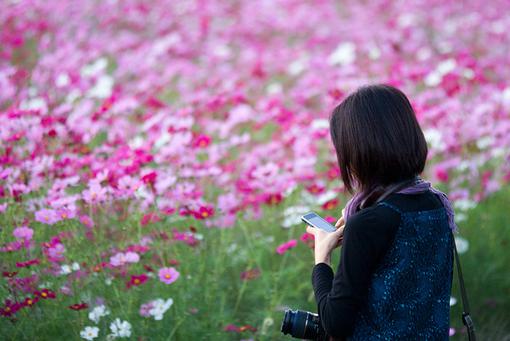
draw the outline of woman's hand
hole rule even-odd
[[[335,227],[337,227],[337,230],[333,232],[327,232],[323,230],[309,226],[307,226],[306,231],[309,233],[314,235],[315,243],[315,264],[323,262],[330,265],[331,261],[330,257],[333,250],[341,245],[343,238],[343,232],[345,225],[343,214],[345,209],[342,212],[342,217],[336,222]]]

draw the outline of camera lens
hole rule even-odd
[[[285,315],[282,322],[281,331],[284,335],[289,334],[295,338],[317,340],[319,336],[323,334],[319,321],[318,315],[309,312],[297,310],[295,311],[288,309],[285,311]]]

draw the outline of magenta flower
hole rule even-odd
[[[139,275],[131,275],[131,276],[130,280],[126,283],[127,288],[131,288],[133,286],[138,286],[143,284],[148,280],[148,276],[145,274],[141,274]]]
[[[55,210],[51,209],[41,209],[35,213],[35,220],[42,223],[50,225],[52,225],[61,220],[60,217]]]
[[[289,241],[279,245],[276,249],[276,252],[279,254],[284,254],[287,250],[296,246],[297,244],[297,240],[295,239],[291,239],[293,240],[289,240]]]
[[[167,268],[161,268],[158,273],[159,279],[166,284],[170,284],[176,281],[180,275],[180,274],[175,268],[171,267]]]
[[[34,232],[32,229],[25,226],[21,226],[14,229],[13,233],[14,237],[18,239],[31,240]]]

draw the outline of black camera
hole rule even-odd
[[[297,310],[293,311],[287,308],[281,327],[281,331],[284,335],[289,334],[295,338],[321,341],[326,339],[326,334],[319,320],[319,315],[310,312]]]

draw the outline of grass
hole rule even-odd
[[[168,219],[142,227],[139,223],[141,214],[130,215],[126,221],[105,208],[94,213],[95,226],[92,240],[85,238],[85,228],[76,220],[62,221],[53,226],[33,223],[36,246],[34,255],[42,260],[41,265],[28,269],[21,269],[18,276],[27,276],[33,271],[40,275],[40,283],[44,283],[57,292],[57,299],[40,301],[35,307],[21,310],[15,323],[6,318],[0,318],[0,339],[17,340],[79,339],[79,330],[95,324],[87,318],[88,310],[74,311],[67,306],[84,300],[92,305],[100,297],[110,309],[112,314],[102,318],[98,325],[101,340],[109,333],[109,324],[117,317],[132,323],[132,336],[144,340],[281,340],[290,339],[279,332],[284,308],[316,311],[311,282],[311,270],[313,266],[313,251],[300,240],[296,247],[281,255],[275,252],[276,246],[292,238],[297,239],[305,232],[305,226],[300,224],[287,229],[281,227],[283,207],[299,204],[299,195],[295,193],[280,205],[263,207],[263,219],[256,221],[239,212],[236,226],[231,229],[208,228],[199,221],[183,218],[173,221]],[[510,275],[510,255],[507,251],[510,238],[510,231],[507,226],[507,210],[510,205],[510,188],[506,187],[469,212],[467,220],[460,224],[461,235],[469,241],[469,250],[461,256],[464,276],[479,339],[498,340],[510,337]],[[128,269],[127,275],[114,273],[107,269],[76,279],[66,276],[55,276],[42,270],[49,266],[40,253],[40,244],[61,231],[70,231],[72,236],[62,241],[66,247],[66,264],[76,260],[88,271],[102,260],[107,262],[114,249],[138,243],[143,235],[153,235],[151,250],[141,256],[141,261]],[[131,274],[146,272],[142,265],[148,265],[156,269],[167,264],[171,258],[181,262],[176,267],[182,276],[176,282],[166,285],[153,278],[141,286],[127,289],[125,284]],[[162,321],[141,317],[138,312],[141,303],[160,297],[174,299],[174,304],[165,314]],[[19,207],[11,206],[6,214],[0,218],[0,226],[4,227],[0,240],[0,245],[13,240],[11,227],[25,215]],[[164,238],[163,232],[171,236],[172,227],[184,232],[192,224],[203,239],[194,247]],[[461,303],[456,276],[452,295],[458,299],[451,312],[451,324],[458,331],[454,338],[462,340]],[[13,271],[15,262],[28,258],[20,250],[12,253],[3,253],[0,264],[5,271]],[[258,331],[227,332],[222,329],[229,324],[254,326]],[[256,278],[244,281],[240,279],[241,272],[257,268],[261,274]],[[57,290],[66,283],[71,286],[73,294],[68,297]],[[6,280],[2,279],[0,299],[8,296]],[[339,262],[339,250],[335,250],[332,256],[334,270]],[[111,275],[115,275],[110,286],[105,282]],[[335,215],[334,211],[318,212]]]

